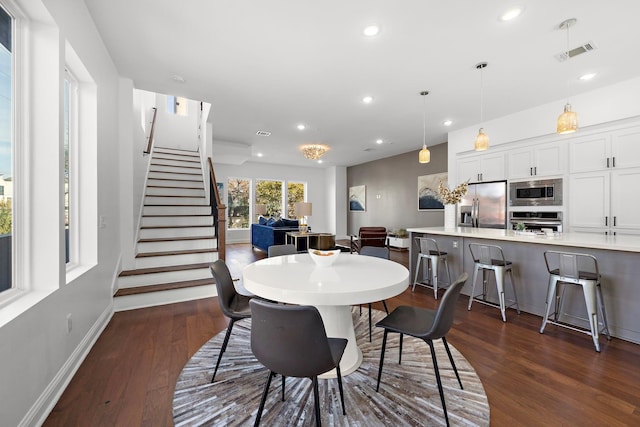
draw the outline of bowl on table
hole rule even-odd
[[[329,250],[307,249],[310,256],[316,265],[320,267],[324,267],[331,266],[337,259],[341,251],[338,249],[333,250]]]

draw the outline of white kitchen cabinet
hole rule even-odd
[[[566,171],[566,161],[567,145],[565,141],[552,142],[554,143],[542,144],[537,146],[511,150],[507,154],[508,179],[519,179],[535,177],[537,179],[554,175],[563,175]]]
[[[505,180],[505,157],[503,152],[480,154],[458,159],[457,165],[458,179],[458,183],[466,181],[475,182]]]
[[[570,173],[576,173],[593,171],[640,167],[640,127],[634,127],[605,134],[598,134],[572,140],[570,144]]]
[[[569,225],[572,231],[583,231],[602,232],[610,234],[635,234],[640,232],[640,219],[637,214],[640,210],[640,199],[637,195],[637,190],[640,186],[640,168],[577,174],[571,174],[570,179],[569,197],[570,215]]]

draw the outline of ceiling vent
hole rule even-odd
[[[591,41],[568,51],[562,52],[556,55],[555,56],[558,61],[562,62],[581,54],[597,49],[597,46]]]
[[[366,148],[362,151],[368,152],[375,151],[375,149],[373,148]]]
[[[271,132],[259,130],[259,131],[256,132],[257,137],[258,136],[264,136],[266,137],[271,135]]]

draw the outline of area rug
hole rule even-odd
[[[353,309],[353,317],[358,344],[363,354],[363,362],[357,371],[343,377],[344,396],[347,415],[342,415],[337,379],[319,379],[320,402],[323,426],[435,426],[446,425],[433,369],[429,347],[424,341],[409,337],[404,337],[402,363],[398,364],[398,334],[389,334],[379,394],[375,391],[383,333],[381,328],[374,328],[373,341],[368,342],[368,312]],[[225,331],[219,333],[198,350],[185,366],[175,386],[173,405],[173,418],[176,426],[246,426],[253,425],[268,372],[254,357],[250,348],[250,318],[236,323],[214,383],[210,382]],[[442,343],[440,339],[435,344],[448,412],[450,425],[489,426],[489,405],[481,381],[465,358],[449,343],[464,389],[460,389]],[[312,384],[308,379],[286,378],[286,401],[281,401],[281,376],[273,379],[261,422],[265,426],[315,426]],[[373,310],[373,323],[384,318],[385,312]]]

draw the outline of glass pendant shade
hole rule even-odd
[[[576,112],[571,111],[571,106],[568,102],[564,108],[564,112],[558,117],[557,122],[557,134],[567,134],[572,133],[576,131],[578,127],[578,121]]]
[[[419,155],[419,163],[429,163],[430,161],[430,152],[426,146],[427,145],[423,145],[423,148],[420,150]]]
[[[484,132],[483,128],[480,128],[477,136],[474,143],[474,150],[477,151],[483,151],[488,149],[489,145],[489,138]]]

